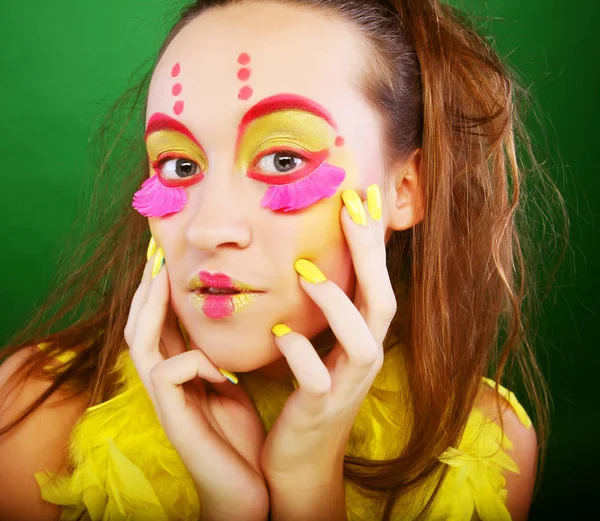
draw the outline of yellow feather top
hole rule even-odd
[[[115,368],[120,373],[120,387],[116,395],[107,401],[87,409],[71,433],[69,450],[73,471],[68,475],[57,475],[45,470],[35,473],[44,500],[63,506],[61,521],[89,520],[96,521],[181,521],[198,521],[199,504],[194,484],[184,465],[162,429],[150,400],[138,376],[127,350],[119,355]],[[513,446],[496,423],[485,418],[479,408],[474,408],[458,447],[450,447],[439,459],[451,467],[427,520],[470,521],[475,511],[482,521],[511,521],[506,505],[505,471],[520,473],[518,467],[505,451]],[[405,374],[400,346],[387,350],[383,368],[375,380],[357,415],[345,454],[375,460],[392,458],[408,441],[410,410],[408,396],[397,375]],[[240,383],[247,389],[267,430],[271,428],[289,396],[297,385],[296,381],[286,384],[239,373]],[[394,509],[393,520],[412,520],[432,492],[434,480],[401,497]],[[373,521],[375,504],[354,487],[346,483],[346,502],[349,521]],[[498,390],[511,404],[525,425],[532,425],[527,415],[511,392],[499,385]],[[484,382],[495,387],[495,381],[484,378]]]

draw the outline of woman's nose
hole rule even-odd
[[[196,249],[204,251],[211,251],[222,247],[247,248],[253,238],[247,210],[247,201],[244,201],[243,195],[223,186],[219,188],[214,186],[200,193],[195,193],[196,197],[188,198],[189,219],[186,224],[186,237],[189,244]]]

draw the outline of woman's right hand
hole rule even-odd
[[[132,360],[153,404],[162,427],[195,482],[200,502],[201,520],[221,519],[266,520],[269,512],[269,495],[259,462],[259,456],[265,437],[264,428],[252,403],[242,386],[231,383],[200,349],[187,350],[175,313],[171,307],[168,271],[166,263],[153,280],[151,274],[156,256],[163,256],[160,249],[148,261],[140,284],[133,298],[127,323],[124,332]],[[210,382],[211,390],[207,390],[205,381]]]

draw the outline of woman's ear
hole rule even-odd
[[[392,230],[397,231],[409,229],[420,222],[423,218],[423,203],[421,193],[421,148],[414,151],[409,157],[400,163],[388,174],[387,205],[388,212],[387,221],[387,227]]]

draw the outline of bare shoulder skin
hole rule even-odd
[[[61,513],[60,507],[46,502],[41,497],[39,486],[34,477],[34,473],[46,469],[57,472],[66,469],[68,464],[68,456],[67,447],[69,435],[74,425],[85,410],[85,397],[78,397],[61,402],[65,395],[59,390],[15,428],[0,437],[0,521],[58,520]],[[9,357],[0,367],[0,426],[6,425],[15,418],[46,389],[50,386],[51,382],[40,378],[32,378],[15,386],[5,386],[8,378],[33,351],[37,347],[29,347]]]
[[[501,409],[503,413],[504,432],[513,445],[513,450],[507,450],[507,454],[511,457],[520,469],[520,475],[509,471],[503,474],[506,479],[507,499],[507,506],[513,521],[526,521],[530,509],[536,476],[538,444],[536,431],[532,425],[528,428],[521,422],[511,405],[501,396]],[[476,404],[481,407],[486,417],[490,418],[500,426],[500,421],[497,415],[495,390],[482,383],[482,390]]]

